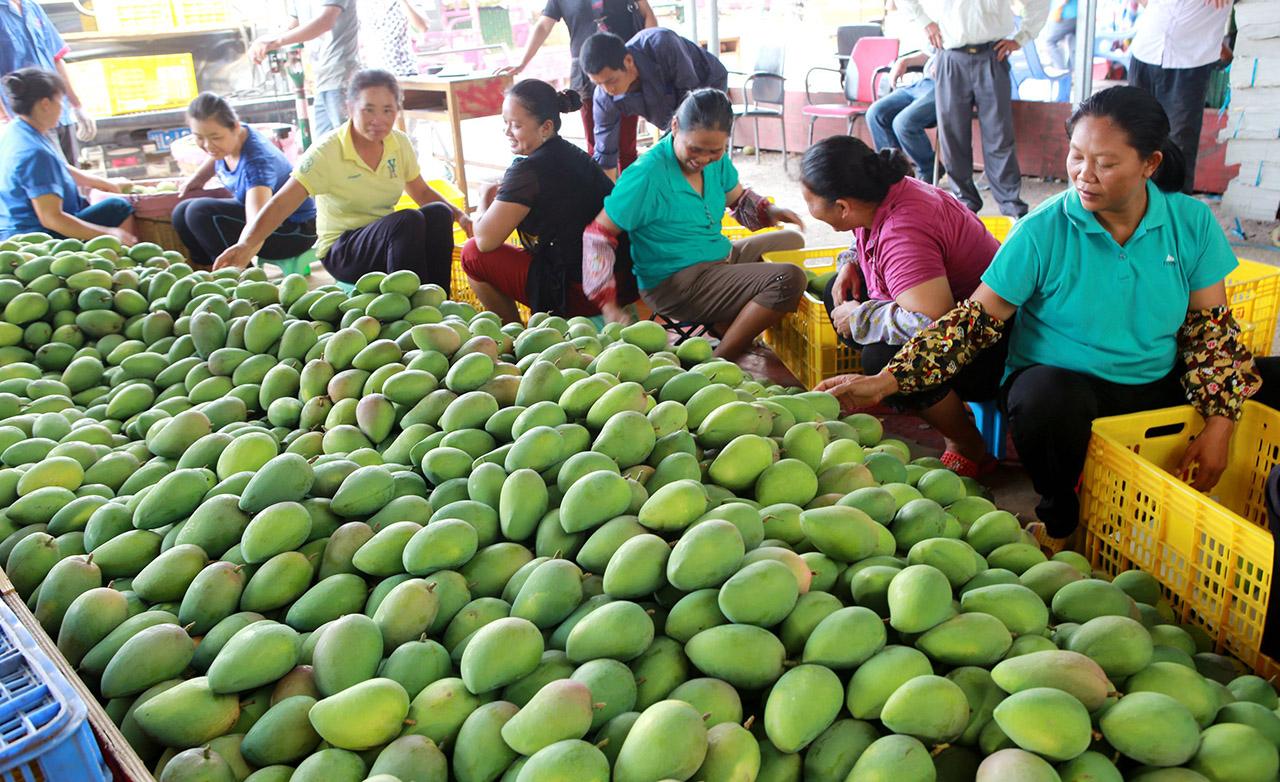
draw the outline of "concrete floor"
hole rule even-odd
[[[800,157],[793,154],[788,162],[789,171],[784,173],[779,152],[763,152],[758,164],[753,156],[736,154],[734,160],[743,182],[807,218],[798,180]],[[478,142],[486,138],[502,139],[500,125],[492,118],[467,122],[468,158],[475,160],[467,169],[473,197],[486,182],[496,181],[510,158],[505,143],[483,144]],[[1008,456],[995,471],[980,480],[992,491],[998,506],[1028,519],[1033,517],[1037,497],[1011,446]],[[1202,197],[1213,209],[1240,256],[1280,266],[1280,249],[1271,244],[1269,233],[1274,226],[1252,221],[1236,221],[1221,215],[1217,197]],[[899,414],[882,407],[872,411],[885,420],[886,435],[897,437],[909,443],[914,456],[937,456],[942,450],[942,439],[918,417]],[[767,347],[758,346],[740,361],[745,369],[772,382],[785,385],[799,385],[794,377]],[[848,246],[850,235],[839,233],[819,221],[806,219],[805,241],[809,247]],[[1033,207],[1066,187],[1066,183],[1025,178],[1021,197]],[[565,123],[564,136],[581,144],[580,126],[571,120]],[[330,276],[321,268],[312,277],[312,287],[332,282]],[[989,196],[981,214],[1000,214]],[[438,175],[444,171],[432,173],[430,161],[423,161],[428,176]]]

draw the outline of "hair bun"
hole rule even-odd
[[[576,90],[562,90],[557,93],[557,102],[560,113],[569,113],[579,111],[583,104],[581,96]]]
[[[26,90],[26,85],[21,73],[16,71],[5,75],[0,81],[10,95],[16,98],[24,95]]]

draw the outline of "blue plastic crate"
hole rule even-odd
[[[156,144],[157,151],[168,151],[172,143],[178,139],[191,134],[190,128],[185,127],[148,131],[147,136],[148,140]]]
[[[86,706],[65,678],[7,606],[0,605],[0,779],[4,782],[29,782],[33,780],[74,780],[78,782],[107,782],[112,779],[88,722]]]

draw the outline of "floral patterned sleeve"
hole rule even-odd
[[[1242,412],[1244,402],[1261,388],[1261,380],[1255,369],[1251,352],[1239,340],[1240,328],[1226,305],[1207,309],[1190,311],[1178,333],[1178,342],[1185,368],[1181,381],[1189,401],[1203,417],[1221,416],[1237,421]]]
[[[965,300],[908,341],[887,365],[886,369],[897,381],[900,393],[912,393],[936,386],[953,378],[983,350],[999,341],[1006,326],[1005,322],[986,313],[981,304],[972,300]]]

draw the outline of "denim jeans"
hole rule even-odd
[[[892,147],[902,149],[917,167],[917,178],[932,183],[935,151],[924,129],[936,125],[935,91],[933,79],[925,78],[915,84],[897,89],[872,104],[865,116],[877,149]]]
[[[312,110],[312,140],[318,140],[346,121],[347,115],[343,89],[319,91],[315,95]]]

